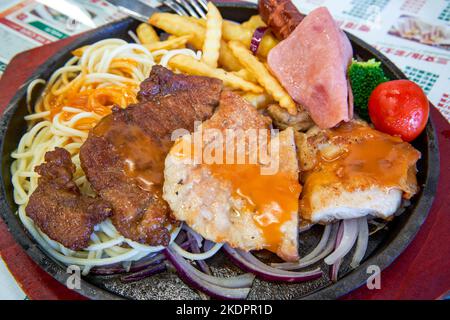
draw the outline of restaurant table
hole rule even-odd
[[[450,184],[450,126],[448,121],[437,109],[432,108],[430,116],[435,124],[440,153],[440,177],[433,205],[425,222],[414,239],[408,247],[381,275],[382,286],[380,290],[370,290],[364,286],[342,297],[343,300],[350,299],[440,299],[445,297],[449,294],[450,286]],[[55,280],[30,259],[9,233],[4,222],[0,218],[0,299],[86,299],[67,288]],[[11,60],[0,81],[0,115],[18,89],[39,65],[75,38],[75,36],[46,45],[21,53]]]

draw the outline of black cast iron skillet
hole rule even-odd
[[[439,155],[434,127],[430,118],[425,131],[412,143],[423,154],[418,164],[418,180],[422,190],[412,200],[412,204],[401,216],[397,217],[389,224],[387,229],[377,233],[370,239],[368,251],[362,264],[356,270],[351,270],[345,260],[341,269],[339,280],[333,284],[328,277],[327,266],[321,265],[324,275],[321,279],[297,284],[273,283],[256,280],[249,295],[248,299],[333,299],[349,292],[365,283],[369,275],[366,271],[368,266],[375,265],[382,270],[390,265],[398,257],[411,241],[423,223],[431,206],[436,188],[439,171]],[[27,114],[26,101],[26,88],[28,83],[36,78],[48,79],[53,72],[64,64],[71,56],[70,52],[79,47],[107,38],[119,38],[132,41],[126,32],[136,29],[138,22],[129,18],[124,20],[106,25],[83,35],[40,66],[29,80],[18,91],[7,107],[0,122],[1,160],[1,179],[0,208],[1,214],[14,238],[34,261],[57,280],[65,285],[67,278],[66,267],[46,254],[24,228],[15,213],[17,208],[13,200],[13,187],[11,183],[10,166],[12,162],[10,155],[16,148],[21,136],[26,132],[26,123],[23,117]],[[77,291],[84,296],[95,299],[198,299],[199,295],[179,279],[175,272],[166,272],[134,283],[123,284],[118,276],[87,276],[82,279],[81,288]],[[361,40],[349,34],[355,56],[364,60],[375,58],[381,61],[386,75],[391,79],[407,78],[398,68],[383,55]],[[256,5],[245,3],[219,3],[218,6],[224,18],[240,22],[247,20],[252,15],[257,14]],[[208,262],[217,273],[225,276],[241,272],[238,268],[231,264],[220,252]],[[321,227],[317,226],[300,237],[300,246],[303,254],[312,248],[320,237]]]

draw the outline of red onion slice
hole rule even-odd
[[[171,249],[167,248],[164,251],[167,258],[177,270],[179,276],[186,282],[195,288],[213,297],[220,299],[245,299],[250,291],[250,287],[254,279],[254,275],[246,274],[234,277],[224,278],[219,278],[207,275],[198,270],[182,257]]]
[[[342,262],[342,258],[340,258],[334,262],[330,269],[330,277],[331,281],[336,282],[338,277],[339,270]],[[335,249],[339,247],[342,241],[344,233],[344,223],[345,222],[341,221],[338,224],[338,228],[337,235],[335,239],[334,248]]]
[[[354,268],[358,267],[364,256],[366,252],[368,244],[369,234],[367,218],[363,217],[358,219],[358,230],[359,228],[358,238],[355,251],[350,264],[351,267]]]
[[[335,248],[336,237],[337,235],[338,223],[334,223],[336,224],[327,225],[324,230],[321,239],[316,247],[307,255],[298,262],[273,263],[270,265],[278,269],[287,270],[297,270],[311,265],[321,260],[331,253]]]
[[[343,227],[343,233],[342,240],[334,251],[334,252],[324,259],[324,262],[329,265],[333,265],[337,261],[342,258],[351,250],[355,243],[358,233],[358,224],[357,219],[346,219],[342,221]]]
[[[186,231],[186,233],[196,240],[197,244],[197,245],[200,249],[202,247],[204,238],[199,234],[190,228],[187,224],[183,223],[182,228],[182,229]]]
[[[260,44],[264,36],[264,35],[268,28],[266,27],[260,27],[255,30],[251,40],[250,47],[250,49],[254,56],[257,52]]]
[[[332,227],[333,226],[329,224],[324,227],[324,230],[321,238],[317,246],[307,255],[300,260],[307,261],[316,257],[317,255],[321,253],[326,246],[331,233]]]
[[[155,265],[150,266],[146,269],[133,273],[126,275],[120,278],[121,281],[126,283],[131,282],[135,282],[162,272],[166,270],[166,264],[167,263],[163,262],[162,263]]]
[[[147,258],[143,258],[143,259],[132,263],[129,272],[131,273],[138,272],[149,267],[162,262],[165,258],[163,254],[153,254]],[[90,270],[90,273],[97,275],[111,275],[127,273],[127,270],[123,267],[122,263],[116,263],[116,264],[98,267],[95,267]]]
[[[302,282],[318,278],[322,276],[322,271],[318,268],[314,270],[302,272],[294,272],[276,269],[265,264],[252,255],[251,253],[238,250],[232,248],[228,245],[224,245],[223,248],[237,266],[246,271],[253,273],[259,278],[268,281],[295,282]]]
[[[336,282],[338,278],[338,275],[339,271],[342,261],[342,259],[338,259],[331,267],[330,272],[330,277],[331,281]]]
[[[193,235],[192,236],[190,232],[187,232],[187,234],[188,238],[191,243],[190,247],[192,252],[195,254],[200,254],[201,252],[200,248],[198,245],[199,242],[194,240],[195,239]],[[212,274],[208,265],[204,260],[196,260],[196,263],[200,270],[206,274],[210,275]]]

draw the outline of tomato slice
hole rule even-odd
[[[405,141],[411,141],[418,137],[425,127],[429,116],[429,102],[424,92],[418,85],[411,81],[407,80],[395,80],[379,84],[371,94],[368,104],[369,115],[376,129],[389,134],[399,136]]]

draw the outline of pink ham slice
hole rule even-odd
[[[309,14],[295,29],[288,37],[271,50],[268,56],[268,64],[271,71],[278,79],[294,100],[304,106],[309,112],[314,122],[322,129],[334,127],[342,121],[349,121],[353,116],[353,104],[350,87],[346,76],[348,66],[353,55],[351,44],[346,36],[339,28],[329,12],[325,7],[320,7]]]

